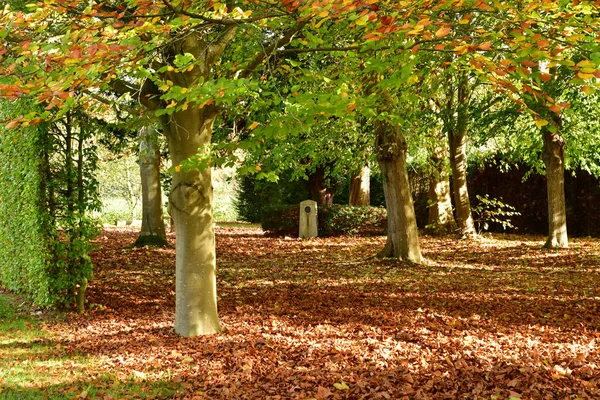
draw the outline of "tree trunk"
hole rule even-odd
[[[466,144],[466,129],[455,130],[450,128],[448,131],[448,138],[450,150],[450,161],[452,172],[452,176],[456,215],[456,221],[459,232],[462,236],[469,237],[477,236],[472,216],[469,195],[467,185],[467,167]]]
[[[359,173],[352,175],[351,179],[351,183],[349,203],[350,206],[368,206],[370,203],[370,169],[368,166],[364,166]]]
[[[455,231],[457,227],[453,216],[450,189],[449,177],[444,165],[444,158],[443,154],[445,149],[440,147],[434,150],[430,158],[433,170],[430,176],[429,189],[429,213],[427,230],[433,234],[442,235],[450,234]]]
[[[309,190],[311,199],[317,202],[318,206],[323,207],[330,207],[333,203],[334,193],[332,189],[327,187],[325,183],[325,167],[320,166],[315,169],[315,171],[309,174]]]
[[[564,153],[565,143],[560,134],[550,132],[547,128],[542,131],[544,144],[543,148],[542,157],[546,169],[547,181],[548,213],[548,218],[549,228],[548,237],[544,247],[549,248],[568,248],[568,242],[565,199],[564,178]]]
[[[212,208],[213,193],[210,167],[201,171],[194,169],[189,171],[177,169],[181,162],[196,155],[200,149],[210,144],[216,112],[207,107],[201,109],[193,108],[175,113],[163,119],[163,129],[168,138],[170,154],[175,167],[170,198],[171,214],[174,220],[176,233],[176,310],[175,331],[179,334],[187,337],[221,332],[217,310],[216,279],[216,259],[214,230]]]
[[[160,180],[160,154],[157,139],[157,133],[151,126],[140,128],[139,135],[140,144],[139,145],[140,153],[139,157],[142,192],[142,225],[140,234],[134,246],[142,247],[147,245],[156,246],[168,246],[163,216],[162,199]]]
[[[444,124],[447,134],[450,153],[450,159],[456,214],[456,221],[460,235],[464,237],[472,237],[476,236],[476,230],[472,216],[470,202],[467,185],[467,166],[466,143],[468,124],[468,113],[469,99],[470,95],[468,78],[463,76],[458,79],[457,88],[449,86],[449,91],[447,97],[446,115],[444,119]],[[453,103],[456,98],[456,104]]]
[[[415,214],[406,165],[407,144],[399,128],[386,122],[376,121],[375,126],[376,141],[375,145],[378,161],[382,174],[384,192],[388,217],[388,227],[387,242],[385,247],[378,256],[385,257],[399,257],[409,262],[418,263],[422,262],[422,257],[418,240],[418,233]]]

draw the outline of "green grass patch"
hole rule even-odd
[[[107,373],[97,358],[68,350],[68,346],[48,330],[43,328],[43,322],[52,323],[49,319],[54,317],[37,315],[31,308],[18,297],[0,292],[0,366],[0,399],[6,400],[41,399],[66,399],[83,398],[98,399],[111,398],[115,399],[132,398],[169,398],[181,392],[181,384],[172,381],[172,377],[167,374],[155,377],[148,377],[139,372],[126,376]]]

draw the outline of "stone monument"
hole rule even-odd
[[[299,238],[313,238],[318,236],[317,202],[310,200],[306,200],[300,203]]]

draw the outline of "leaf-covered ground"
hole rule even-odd
[[[510,399],[600,399],[600,241],[595,239],[573,240],[570,250],[542,251],[543,237],[499,236],[472,241],[423,237],[421,241],[426,265],[414,266],[391,260],[370,259],[383,245],[385,238],[343,238],[306,240],[266,238],[258,228],[218,228],[217,233],[219,308],[224,334],[185,339],[173,333],[174,303],[174,249],[127,249],[137,235],[133,230],[112,228],[105,230],[94,253],[95,277],[88,290],[90,312],[43,324],[44,339],[14,341],[4,340],[3,349],[12,351],[8,366],[35,372],[35,378],[18,390],[51,398],[60,391],[74,397],[115,398],[262,399]],[[6,375],[3,382],[14,392]]]

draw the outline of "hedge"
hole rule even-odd
[[[375,207],[356,207],[337,205],[318,208],[319,237],[325,237],[347,235],[384,235],[387,225],[387,214],[385,208]],[[280,205],[268,208],[263,213],[261,220],[261,225],[268,235],[277,236],[297,236],[299,227],[299,205]]]

